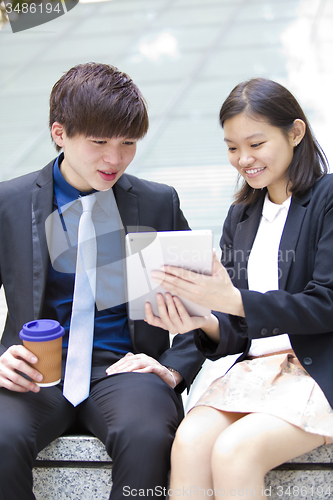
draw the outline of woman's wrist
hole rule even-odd
[[[234,287],[233,289],[233,293],[230,298],[230,309],[229,314],[236,316],[243,317],[245,317],[245,315],[242,298],[240,291],[238,288]]]
[[[212,314],[207,318],[207,322],[202,326],[201,325],[201,330],[212,340],[217,343],[219,343],[220,339],[220,335],[219,322],[217,317]]]

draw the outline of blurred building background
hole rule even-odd
[[[333,122],[333,0],[110,0],[103,2],[90,2],[85,0],[66,14],[46,24],[14,34],[8,22],[0,31],[0,180],[9,179],[41,168],[56,156],[48,131],[48,96],[55,81],[73,65],[90,61],[109,63],[128,73],[139,86],[148,102],[151,124],[148,136],[139,143],[137,157],[128,169],[129,173],[148,179],[173,185],[179,193],[183,210],[193,229],[212,228],[217,248],[224,218],[235,188],[236,174],[228,164],[226,149],[218,122],[219,109],[224,99],[236,84],[249,78],[261,76],[273,79],[288,87],[296,96],[305,110],[318,139],[332,164],[333,158],[332,126]],[[205,368],[206,376],[198,379],[196,391],[200,391],[222,368],[217,364]],[[0,323],[4,320],[5,305],[2,298],[0,305]]]

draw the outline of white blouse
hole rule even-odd
[[[267,192],[263,207],[261,220],[259,226],[248,261],[248,289],[264,293],[270,290],[278,290],[279,286],[278,280],[279,276],[278,262],[279,258],[279,250],[280,242],[287,217],[291,201],[290,196],[281,206],[270,201]],[[251,345],[249,352],[250,356],[258,356],[292,349],[287,333],[275,336],[259,339],[253,339]]]

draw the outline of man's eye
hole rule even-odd
[[[136,143],[133,141],[124,141],[123,144],[128,145],[133,145]]]

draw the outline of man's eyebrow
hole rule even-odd
[[[244,139],[246,140],[250,140],[254,138],[255,137],[263,137],[266,135],[260,132],[258,132],[253,134],[252,134]],[[224,138],[224,141],[227,142],[235,142],[230,139],[226,138]]]

